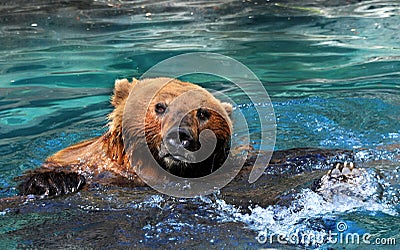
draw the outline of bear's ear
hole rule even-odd
[[[137,80],[135,79],[134,78],[132,83],[131,83],[126,79],[122,79],[120,80],[116,80],[115,83],[114,92],[111,100],[111,104],[115,107],[116,107],[125,101],[128,97],[134,85],[136,84]]]
[[[232,105],[229,103],[225,102],[221,102],[222,107],[225,109],[228,114],[228,115],[230,118],[233,110],[233,109]]]

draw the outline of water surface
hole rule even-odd
[[[399,209],[400,81],[400,48],[399,44],[400,4],[396,1],[251,1],[138,1],[75,1],[71,2],[38,0],[27,3],[23,1],[6,1],[0,7],[0,197],[7,198],[16,196],[14,177],[39,166],[47,156],[74,143],[102,134],[106,129],[106,115],[112,110],[109,102],[114,80],[118,78],[138,78],[148,69],[164,59],[187,52],[213,52],[232,57],[249,67],[260,79],[271,97],[277,120],[277,134],[276,149],[303,147],[336,148],[358,150],[356,159],[361,167],[380,171],[385,192],[381,201],[354,202],[350,198],[342,203],[329,203],[305,187],[300,187],[295,201],[287,207],[254,204],[250,209],[230,202],[220,194],[194,199],[180,199],[163,196],[149,189],[98,188],[75,195],[48,200],[31,201],[15,210],[1,210],[0,245],[7,247],[97,247],[153,247],[184,248],[206,246],[213,248],[255,248],[272,246],[258,243],[256,238],[260,231],[280,232],[310,231],[317,234],[335,229],[338,222],[345,221],[350,232],[369,233],[377,237],[394,237],[400,242]],[[211,89],[222,91],[238,103],[234,112],[243,112],[249,122],[253,135],[258,133],[257,115],[248,99],[229,82],[213,81],[206,77],[193,77],[192,81]],[[238,139],[245,131],[238,125],[234,134]],[[358,246],[338,244],[334,248],[354,248]],[[272,179],[270,185],[278,185],[281,181]],[[273,242],[274,247],[291,247]],[[327,248],[326,244],[309,246]]]

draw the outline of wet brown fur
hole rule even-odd
[[[115,108],[109,116],[108,131],[102,136],[85,141],[69,147],[58,152],[46,159],[42,167],[32,172],[37,173],[50,171],[71,172],[81,174],[85,176],[87,181],[98,176],[107,171],[115,174],[118,178],[122,177],[126,178],[135,185],[145,185],[135,173],[135,168],[131,166],[129,158],[124,147],[122,136],[122,131],[123,115],[128,96],[136,84],[151,84],[155,81],[165,81],[165,78],[154,78],[156,79],[135,80],[131,83],[126,79],[116,81],[111,103]],[[155,116],[154,111],[150,110],[146,112],[145,122],[146,140],[151,150],[155,150],[160,145],[165,129],[161,127],[160,121],[154,118]],[[196,85],[169,78],[172,84],[165,85],[157,95],[155,102],[161,99],[165,102],[172,102],[177,93],[193,90],[200,90],[206,92],[211,96],[207,91]],[[209,128],[213,130],[218,138],[230,138],[232,127],[230,120],[226,121],[220,116],[214,114],[206,125],[200,125],[194,122],[192,129],[196,130]],[[232,110],[231,104],[222,103],[214,98],[209,102],[220,112],[225,112],[228,117]],[[168,126],[173,125],[166,122],[163,126]]]

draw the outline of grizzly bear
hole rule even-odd
[[[47,158],[42,166],[24,175],[18,188],[21,195],[31,194],[45,196],[59,195],[76,192],[88,184],[120,185],[137,187],[147,185],[148,177],[158,180],[163,184],[164,179],[160,179],[159,171],[154,171],[153,161],[166,172],[175,176],[189,178],[203,177],[215,172],[227,162],[231,170],[235,164],[241,165],[240,159],[244,159],[242,168],[235,180],[241,182],[244,176],[250,173],[258,156],[263,153],[242,145],[231,149],[231,137],[233,130],[231,118],[232,105],[218,100],[209,92],[203,88],[191,83],[169,78],[152,78],[130,82],[126,79],[116,81],[111,103],[114,108],[109,116],[108,131],[100,137],[91,139],[66,148]],[[355,173],[361,173],[360,169],[353,171],[354,165],[347,167],[346,162],[335,163],[336,156],[345,155],[345,159],[352,160],[352,152],[345,150],[330,150],[306,148],[297,148],[273,152],[271,162],[265,162],[270,173],[296,173],[307,170],[307,166],[314,164],[332,165],[335,169],[324,176],[320,175],[312,188],[321,193],[328,193],[332,183],[354,180]],[[262,192],[258,194],[272,203],[277,199]],[[229,196],[229,184],[225,189],[225,198]],[[236,152],[233,160],[227,161],[232,152]],[[291,185],[298,185],[297,181],[291,180]],[[242,190],[234,194],[242,194]],[[205,154],[196,154],[201,151]],[[353,186],[359,183],[354,181]],[[144,153],[147,149],[149,154]]]
[[[108,131],[100,137],[88,140],[69,147],[60,151],[49,157],[41,167],[29,173],[19,187],[20,194],[57,195],[75,192],[94,179],[109,182],[122,179],[134,186],[141,186],[146,185],[137,174],[137,162],[146,162],[139,158],[137,145],[132,145],[139,141],[142,133],[152,157],[162,168],[172,174],[180,177],[191,178],[206,176],[221,167],[225,160],[230,149],[230,141],[232,133],[232,123],[230,117],[232,110],[231,104],[222,102],[215,98],[210,92],[199,86],[191,83],[169,78],[152,78],[130,82],[126,79],[116,81],[111,103],[114,109],[109,116]],[[216,140],[213,152],[199,160],[194,159],[191,153],[200,150],[202,139],[200,135],[205,131],[212,131]],[[131,110],[125,114],[128,97],[136,109],[142,109],[146,112],[141,113],[137,110]],[[123,130],[123,125],[127,128],[127,132]],[[135,161],[132,165],[131,159]]]

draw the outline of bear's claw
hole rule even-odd
[[[316,182],[312,189],[315,191],[320,192],[327,189],[330,189],[335,186],[343,184],[345,185],[349,184],[350,185],[357,185],[358,179],[362,177],[362,172],[366,171],[363,169],[356,168],[353,162],[348,163],[346,160],[344,163],[339,162],[332,165],[335,166],[328,171],[325,175]]]
[[[359,175],[361,171],[356,168],[354,168],[354,164],[353,162],[347,163],[346,160],[343,164],[339,163],[337,163],[333,169],[329,170],[327,174],[323,177],[328,178],[331,180],[341,181],[345,181]]]
[[[54,196],[73,193],[78,191],[86,184],[85,177],[76,173],[52,172],[44,172],[42,173],[35,173],[31,175],[25,180],[20,184],[18,188],[21,195],[29,195],[29,194],[45,196]]]
[[[361,200],[366,200],[379,197],[383,190],[381,185],[379,182],[379,174],[374,172],[372,173],[368,172],[367,169],[355,167],[353,162],[346,162],[342,163],[336,163],[332,169],[330,170],[312,186],[312,190],[320,194],[327,200],[342,199],[344,196],[351,197]]]

